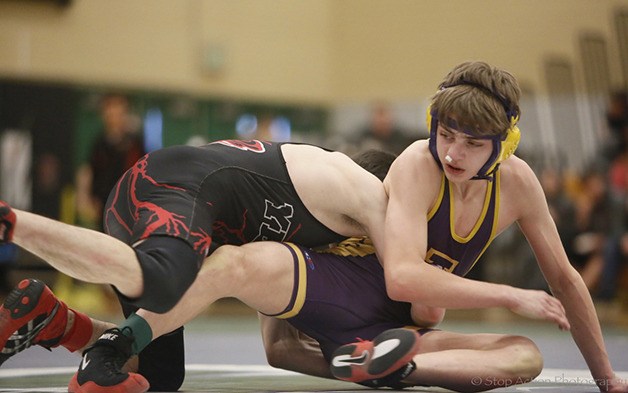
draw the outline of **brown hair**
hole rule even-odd
[[[510,73],[492,66],[484,62],[466,62],[457,66],[447,74],[439,86],[439,90],[432,99],[432,110],[436,110],[438,114],[438,119],[441,124],[447,124],[447,120],[451,119],[456,121],[459,129],[469,130],[473,135],[482,136],[503,135],[511,127],[511,117],[517,118],[520,112],[519,103],[521,92],[516,78]]]
[[[383,181],[387,174],[393,162],[397,156],[392,153],[375,149],[370,149],[365,151],[358,153],[351,158],[364,169],[371,173]]]

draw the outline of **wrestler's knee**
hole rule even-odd
[[[208,281],[215,285],[218,283],[227,283],[231,286],[242,283],[247,279],[248,265],[252,259],[249,252],[247,252],[243,246],[223,245],[216,249],[209,258],[205,260],[203,267],[199,275],[199,280]]]
[[[159,287],[154,290],[147,290],[145,285],[145,294],[141,297],[145,297],[143,303],[137,303],[139,304],[143,304],[142,308],[153,312],[162,314],[167,312],[174,308],[191,284],[191,283],[180,282],[169,282],[159,286]]]
[[[543,367],[543,360],[542,355],[535,343],[527,337],[519,336],[508,336],[506,339],[511,357],[509,363],[514,377],[531,380],[538,376],[541,372]]]
[[[200,257],[188,244],[176,238],[159,237],[148,239],[135,248],[136,254],[142,268],[144,289],[142,295],[137,299],[130,300],[129,303],[141,308],[158,313],[165,313],[175,306],[185,292],[191,285],[196,277],[199,269]]]

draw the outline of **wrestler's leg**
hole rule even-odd
[[[259,242],[239,247],[231,246],[222,246],[204,261],[203,265],[195,280],[176,306],[164,314],[153,313],[141,308],[121,326],[130,326],[135,338],[132,349],[134,353],[139,353],[139,373],[149,381],[152,390],[165,391],[174,391],[179,388],[184,378],[183,347],[183,331],[179,328],[204,310],[217,299],[225,297],[236,297],[249,305],[268,313],[281,312],[290,301],[292,293],[294,266],[293,258],[286,246],[277,243]],[[124,382],[124,388],[134,391],[141,391],[145,385],[135,386],[139,376],[135,375]],[[70,384],[74,390],[82,382],[78,373]],[[272,283],[273,290],[268,292],[268,283]],[[146,288],[149,293],[151,285],[147,284]],[[138,323],[137,316],[144,322]]]
[[[266,314],[275,314],[283,311],[291,299],[294,282],[294,261],[289,249],[283,244],[271,242],[257,242],[238,246],[221,246],[210,256],[206,258],[196,279],[175,307],[165,314],[157,314],[142,309],[136,313],[144,318],[152,328],[154,338],[167,333],[186,323],[202,312],[211,304],[220,298],[229,297],[237,298],[249,306]]]
[[[114,323],[103,321],[89,317],[90,322],[92,327],[92,331],[89,340],[82,347],[76,348],[75,352],[80,355],[84,349],[88,347],[92,344],[107,330],[116,327]],[[71,334],[77,329],[74,329],[76,321],[74,317],[74,311],[70,309],[68,319],[68,324],[66,328],[66,334]]]
[[[86,328],[86,324],[91,325],[91,333],[87,342],[83,346],[72,348],[68,348],[65,344],[60,344],[72,352],[76,352],[80,356],[84,350],[92,344],[107,330],[115,327],[115,324],[110,322],[98,320],[88,316],[89,321],[80,321],[80,327],[79,322],[75,317],[75,310],[68,310],[68,322],[65,331],[64,339],[72,340],[71,335],[81,334],[79,330]]]
[[[40,257],[56,269],[70,276],[80,280],[93,283],[112,284],[122,293],[129,298],[139,297],[143,291],[143,284],[142,271],[134,250],[124,243],[112,237],[99,232],[70,225],[28,212],[13,209],[17,217],[13,237],[14,243]]]
[[[480,391],[529,382],[540,373],[543,365],[542,357],[537,347],[530,339],[520,336],[496,334],[464,334],[442,331],[433,331],[424,334],[421,339],[421,346],[420,353],[414,356],[414,360],[417,366],[416,370],[403,381],[415,385],[437,386],[458,391]]]

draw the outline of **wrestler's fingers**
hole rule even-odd
[[[554,297],[550,297],[550,306],[549,310],[552,315],[554,320],[558,325],[561,330],[566,331],[570,330],[570,324],[567,318],[565,310],[560,301]]]

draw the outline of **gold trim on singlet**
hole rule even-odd
[[[465,237],[460,236],[455,233],[455,220],[454,201],[451,183],[448,183],[449,187],[450,220],[450,229],[451,235],[453,239],[460,243],[466,243],[472,239],[475,235],[483,223],[490,204],[491,194],[492,196],[493,185],[491,182],[487,182],[487,189],[485,195],[482,211],[473,228],[471,232]]]
[[[291,243],[282,243],[294,250],[297,260],[296,266],[298,269],[298,281],[294,284],[298,285],[297,291],[292,308],[289,310],[274,316],[279,319],[285,319],[293,317],[299,313],[303,306],[305,301],[307,288],[307,272],[305,258],[300,248]]]
[[[367,237],[352,237],[334,245],[329,248],[318,250],[316,251],[323,253],[329,253],[346,257],[349,256],[354,256],[361,257],[373,254],[375,253],[375,249],[371,239]]]
[[[435,215],[442,202],[443,197],[444,195],[446,180],[444,173],[443,172],[441,179],[441,183],[439,192],[436,200],[434,204],[428,213],[427,218],[428,221]]]
[[[498,224],[499,213],[500,203],[500,173],[502,173],[498,170],[494,173],[495,189],[495,204],[493,218],[493,222],[489,239],[481,251],[478,256],[469,269],[469,271],[471,270],[495,238]]]

